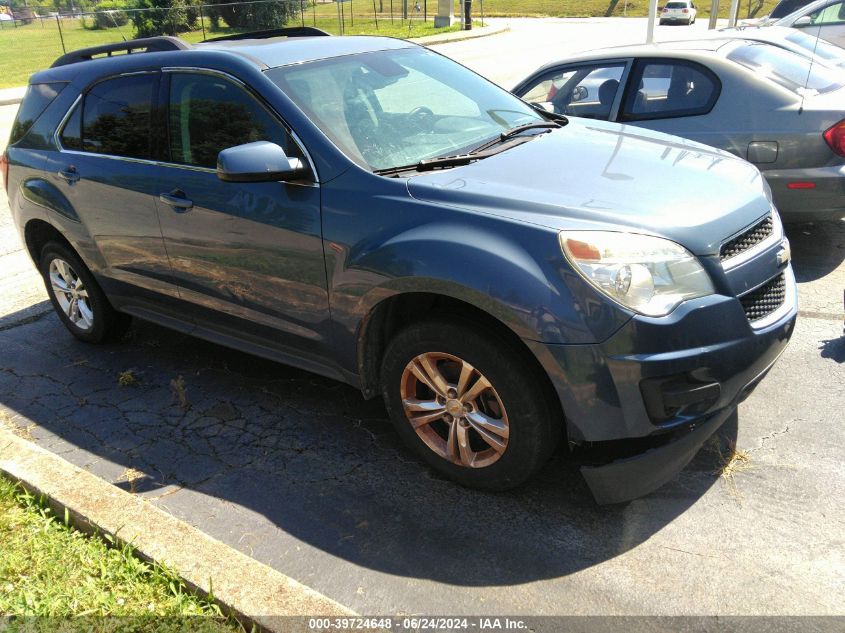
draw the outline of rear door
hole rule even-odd
[[[152,133],[160,72],[140,72],[108,78],[93,85],[75,103],[59,132],[59,151],[51,155],[46,166],[48,176],[70,203],[74,217],[66,219],[80,222],[93,243],[81,245],[101,260],[88,262],[95,272],[112,279],[160,294],[177,296],[165,251],[154,198],[158,168],[155,162],[156,139]],[[121,295],[123,287],[119,286],[109,291]]]
[[[215,332],[218,337],[233,337],[271,350],[292,351],[299,360],[328,356],[329,321],[328,298],[320,222],[320,190],[314,174],[308,182],[294,183],[269,182],[237,183],[220,181],[216,173],[217,154],[226,148],[264,139],[279,144],[289,156],[309,160],[282,121],[253,93],[234,78],[212,71],[175,70],[165,72],[168,152],[168,164],[162,168],[155,184],[162,229],[174,276],[198,326]]]

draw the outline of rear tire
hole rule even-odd
[[[383,357],[381,380],[383,397],[395,428],[407,445],[418,453],[429,466],[449,479],[468,487],[498,491],[513,488],[528,480],[546,461],[559,442],[562,426],[544,386],[545,376],[525,358],[525,350],[479,327],[437,320],[414,324],[401,331],[391,340]]]
[[[78,339],[90,343],[98,343],[121,338],[131,324],[131,316],[115,311],[91,273],[76,253],[64,245],[56,242],[50,242],[43,248],[39,267],[51,302],[57,314],[69,331]]]

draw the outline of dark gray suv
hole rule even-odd
[[[407,42],[387,38],[327,37],[312,29],[289,29],[191,45],[170,37],[140,40],[70,53],[32,78],[2,164],[12,214],[61,319],[76,338],[93,343],[121,336],[133,316],[356,385],[367,398],[382,395],[399,434],[430,466],[464,485],[496,490],[517,486],[538,471],[564,435],[570,446],[600,447],[634,438],[616,461],[586,465],[581,469],[599,502],[617,502],[651,491],[679,471],[777,360],[792,333],[797,307],[788,245],[765,183],[756,167],[719,150],[652,131],[542,112],[446,58]]]

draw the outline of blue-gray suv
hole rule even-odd
[[[581,470],[599,502],[618,502],[649,492],[675,476],[774,364],[793,332],[798,305],[788,246],[766,184],[757,168],[724,152],[641,128],[566,117],[539,110],[452,61],[423,47],[390,38],[326,37],[314,28],[255,33],[189,45],[176,38],[150,38],[69,53],[32,77],[2,163],[12,214],[61,320],[76,338],[94,343],[122,336],[132,316],[350,383],[369,398],[381,395],[399,434],[433,469],[462,484],[496,491],[513,487],[531,478],[565,437],[569,447],[612,448],[617,460],[585,464]]]

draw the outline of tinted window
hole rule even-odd
[[[82,118],[82,146],[85,151],[117,156],[137,158],[149,158],[152,101],[157,79],[157,74],[143,74],[116,78],[98,83],[87,94],[84,100]]]
[[[768,16],[772,19],[779,19],[788,15],[809,4],[811,0],[782,0],[782,2],[778,3]]]
[[[81,107],[76,107],[71,115],[68,119],[60,135],[61,144],[64,149],[75,150],[82,150],[81,131]]]
[[[38,118],[65,87],[66,83],[48,83],[44,84],[33,84],[28,87],[19,109],[13,125],[9,144],[13,144],[19,141],[29,130]]]
[[[666,4],[666,8],[671,9],[681,9],[688,8],[688,4],[685,2],[670,2]]]
[[[251,142],[263,140],[273,142],[281,146],[289,156],[298,156],[299,152],[282,125],[259,103],[240,87],[227,80],[213,75],[178,73],[171,75],[170,86],[169,131],[171,161],[178,163],[215,168],[219,152],[227,148]]]
[[[811,64],[811,60],[780,48],[764,44],[746,44],[737,47],[727,54],[727,58],[748,68],[758,74],[798,94],[805,91],[811,93],[823,93],[842,88],[843,84],[839,73],[829,68],[816,64]]]
[[[711,110],[718,97],[721,87],[715,75],[700,65],[691,62],[679,61],[656,60],[639,62],[629,84],[638,88],[628,90],[623,113],[623,120],[641,120],[705,114]]]

